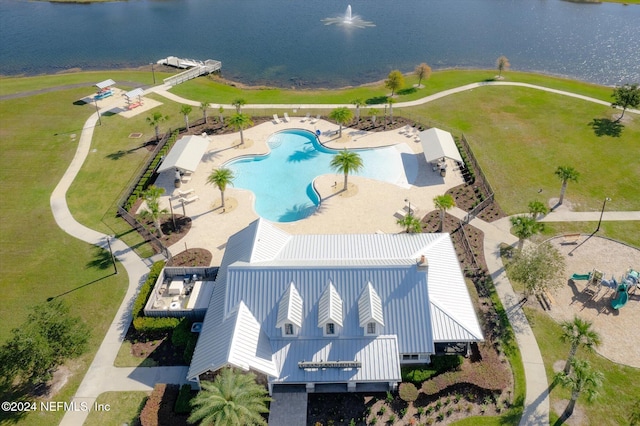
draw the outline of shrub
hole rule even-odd
[[[192,335],[185,345],[185,347],[183,355],[183,359],[188,366],[191,362],[197,341],[197,335],[192,333]]]
[[[371,425],[375,425],[377,422],[377,417],[373,417],[370,421],[369,424]]]
[[[391,414],[389,417],[389,423],[393,424],[396,420],[396,418],[395,414]]]
[[[433,369],[410,367],[402,367],[401,371],[402,375],[402,380],[406,382],[410,382],[416,384],[421,384],[437,373]]]
[[[137,331],[145,333],[168,332],[174,329],[179,324],[180,320],[179,318],[162,317],[151,317],[139,316],[133,320],[134,327]]]
[[[386,411],[386,406],[382,405],[384,406],[381,406],[378,412],[379,415],[384,415]]]
[[[171,342],[176,347],[184,347],[187,343],[191,337],[191,322],[188,318],[183,318],[175,328],[172,333]]]
[[[189,384],[183,384],[180,388],[176,401],[174,408],[175,413],[185,414],[190,413],[192,409],[190,403],[192,397],[191,388]]]
[[[401,383],[399,387],[399,395],[402,400],[406,402],[414,402],[418,397],[418,390],[413,383]]]
[[[392,403],[394,400],[394,398],[391,392],[389,391],[387,391],[386,394],[386,400],[388,403]]]

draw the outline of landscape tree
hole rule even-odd
[[[518,251],[522,250],[525,240],[540,232],[544,229],[544,224],[536,221],[533,217],[521,215],[519,216],[514,216],[510,217],[510,221],[513,229],[513,233],[519,238],[518,245]]]
[[[505,56],[500,56],[496,61],[496,66],[499,71],[499,76],[497,77],[501,78],[501,75],[503,71],[507,71],[510,67],[510,63],[507,57]]]
[[[205,125],[207,122],[207,112],[210,106],[210,103],[205,101],[202,101],[199,107],[203,114],[203,119]]]
[[[239,130],[240,134],[241,141],[241,145],[245,144],[244,143],[243,130],[248,127],[253,126],[254,123],[248,115],[243,113],[235,113],[229,118],[228,122],[235,130]]]
[[[188,423],[197,423],[201,425],[229,426],[244,425],[268,425],[262,414],[268,413],[267,402],[271,401],[265,388],[257,383],[255,374],[242,372],[231,368],[223,368],[213,381],[201,381],[202,390],[190,401],[193,409],[188,419]]]
[[[564,368],[564,373],[568,374],[573,360],[579,347],[583,347],[588,350],[592,350],[601,344],[601,340],[600,336],[596,331],[592,329],[592,323],[588,321],[584,320],[575,315],[572,321],[564,321],[560,324],[562,329],[562,333],[560,336],[560,340],[564,343],[570,343],[570,350]]]
[[[242,98],[238,98],[233,100],[232,105],[236,108],[236,112],[240,115],[241,111],[242,106],[246,105],[246,100]]]
[[[421,86],[421,81],[424,79],[429,79],[432,71],[430,65],[429,67],[426,63],[422,63],[415,67],[415,73],[418,77],[419,79],[418,86],[416,87],[420,88]]]
[[[365,104],[364,100],[361,99],[361,98],[357,98],[351,101],[351,102],[356,108],[355,117],[356,115],[356,122],[359,123],[360,121],[360,107],[364,106]]]
[[[640,104],[640,87],[636,84],[628,84],[614,88],[612,96],[614,100],[611,107],[618,108],[622,108],[622,113],[616,122],[620,122],[627,108],[637,108]]]
[[[369,108],[368,111],[373,127],[375,127],[376,123],[377,117],[380,111],[376,108]]]
[[[561,180],[562,184],[561,188],[560,197],[558,203],[560,206],[563,202],[568,182],[577,182],[579,177],[579,172],[572,167],[568,166],[559,166],[554,173]]]
[[[596,399],[604,377],[602,373],[598,371],[594,371],[588,361],[574,358],[571,362],[572,371],[569,374],[563,371],[557,374],[555,378],[563,387],[571,391],[571,396],[570,401],[561,418],[565,420],[572,415],[577,401],[581,393],[586,392],[587,396],[587,401],[591,402]]]
[[[227,168],[221,168],[217,169],[213,169],[207,178],[207,183],[211,184],[215,186],[220,190],[221,194],[221,206],[224,210],[225,204],[224,193],[228,185],[233,185],[233,181],[235,178],[233,171]]]
[[[223,114],[224,112],[224,108],[223,106],[219,106],[218,110],[219,114],[219,121],[221,125],[224,124],[224,118]]]
[[[547,290],[552,290],[562,284],[565,268],[565,260],[558,250],[548,243],[545,243],[535,247],[531,247],[515,253],[513,258],[506,266],[509,278],[520,283],[524,286],[526,294],[540,294]]]
[[[348,173],[357,172],[363,168],[364,166],[361,156],[357,153],[353,151],[349,151],[345,148],[333,157],[330,163],[330,167],[337,172],[344,174],[344,185],[343,190],[346,191],[348,183]]]
[[[548,213],[548,208],[543,202],[536,200],[529,202],[528,206],[529,212],[534,220],[538,219],[539,215],[544,215]]]
[[[186,126],[186,130],[189,131],[189,115],[192,111],[192,107],[189,105],[183,104],[180,110],[181,114],[183,114]]]
[[[160,220],[162,216],[168,214],[167,208],[161,209],[159,203],[161,195],[165,192],[164,188],[151,185],[142,195],[142,196],[146,203],[146,208],[141,213],[141,217],[151,219],[161,239],[164,235],[162,231]]]
[[[397,90],[404,86],[405,83],[404,76],[399,70],[394,70],[389,73],[387,78],[385,81],[385,87],[392,90],[391,97],[393,97],[396,90]]]
[[[6,385],[20,383],[41,384],[50,379],[53,371],[67,360],[76,358],[85,352],[90,334],[90,330],[80,318],[71,316],[69,307],[66,303],[58,299],[53,300],[33,307],[25,322],[11,332],[11,336],[0,348],[0,383],[4,380]]]
[[[342,127],[350,122],[353,118],[353,112],[349,108],[345,107],[338,107],[330,112],[329,118],[335,121],[339,124],[339,137],[342,137]]]
[[[418,233],[422,231],[421,221],[412,214],[410,213],[403,217],[397,220],[397,224],[405,228],[405,233]]]
[[[393,117],[393,103],[395,103],[395,100],[392,98],[390,97],[386,99],[389,105],[390,113],[390,120],[391,124],[394,124]]]
[[[445,212],[455,206],[455,201],[453,197],[449,194],[445,194],[434,197],[433,201],[436,208],[440,213],[440,219],[439,232],[443,232],[444,226]]]
[[[156,141],[159,141],[160,137],[159,136],[159,125],[163,122],[168,120],[169,116],[156,111],[150,116],[146,117],[146,121],[155,129]]]

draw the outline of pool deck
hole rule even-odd
[[[414,166],[408,166],[411,170],[406,170],[410,185],[398,185],[356,176],[349,176],[349,189],[346,193],[341,191],[343,184],[343,174],[328,174],[319,176],[315,181],[315,187],[322,199],[321,205],[317,212],[306,219],[285,223],[275,222],[279,227],[292,234],[401,232],[402,228],[396,224],[395,212],[403,208],[407,198],[419,217],[434,209],[433,198],[462,183],[463,179],[459,171],[453,171],[454,163],[449,164],[447,175],[444,179],[428,165],[423,155],[421,144],[399,132],[399,130],[372,133],[343,128],[343,135],[340,140],[335,133],[338,129],[338,125],[322,120],[312,125],[309,121],[302,122],[300,117],[291,117],[289,122],[277,124],[269,122],[258,125],[244,131],[245,147],[239,147],[240,139],[239,133],[217,136],[209,136],[210,144],[190,182],[182,184],[180,190],[191,189],[199,196],[198,200],[185,204],[186,214],[192,218],[192,228],[187,236],[169,248],[174,255],[188,248],[204,248],[212,252],[212,265],[219,265],[229,236],[241,230],[258,217],[253,208],[254,195],[249,191],[230,187],[225,191],[226,212],[220,208],[220,192],[216,187],[206,184],[206,179],[212,169],[219,167],[231,159],[269,153],[266,141],[274,132],[295,128],[321,132],[320,141],[329,148],[338,149],[368,148],[404,144],[400,149],[415,153]],[[182,214],[182,207],[173,184],[173,173],[162,173],[155,184],[166,189],[166,195],[161,198],[161,206],[168,208],[170,201],[175,213]]]

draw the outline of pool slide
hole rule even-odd
[[[580,280],[589,280],[591,275],[591,273],[585,274],[580,274],[574,273],[571,277],[571,279],[575,281]]]
[[[627,287],[625,284],[621,284],[618,288],[617,291],[619,292],[618,297],[614,299],[611,301],[611,305],[613,309],[617,310],[621,308],[627,303],[628,299]]]

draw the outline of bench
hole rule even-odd
[[[580,233],[576,233],[574,234],[567,234],[563,235],[563,240],[560,244],[566,245],[577,244],[577,242],[581,236],[581,234]]]

